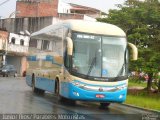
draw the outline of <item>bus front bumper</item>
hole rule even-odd
[[[126,99],[127,91],[127,87],[124,89],[112,92],[95,91],[87,90],[80,88],[76,86],[71,83],[66,83],[69,85],[65,85],[65,90],[60,94],[63,96],[67,98],[75,100],[90,101],[105,102],[116,102],[121,103],[125,101]]]

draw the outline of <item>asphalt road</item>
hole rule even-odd
[[[134,120],[141,119],[147,115],[153,114],[142,110],[140,110],[117,104],[111,104],[108,109],[103,110],[99,109],[97,105],[95,103],[83,102],[77,102],[77,104],[73,106],[74,105],[65,104],[58,102],[56,96],[50,93],[46,93],[43,95],[39,95],[32,93],[32,91],[30,87],[25,83],[25,78],[18,78],[10,77],[6,78],[0,77],[0,114],[30,114],[34,115],[39,114],[43,114],[56,115],[52,120],[53,119],[71,119],[100,120],[106,119],[119,120],[125,120],[123,119],[130,120]],[[70,115],[68,116],[57,116],[57,115]],[[77,119],[75,116],[78,115]]]

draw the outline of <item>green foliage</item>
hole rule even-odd
[[[130,61],[130,71],[144,71],[144,72],[149,74],[151,80],[153,75],[160,71],[160,3],[156,0],[146,0],[142,2],[143,1],[132,0],[128,0],[123,4],[125,5],[119,5],[119,10],[110,10],[107,18],[99,18],[96,20],[103,22],[105,22],[117,25],[125,31],[129,42],[133,43],[134,44],[138,47],[139,51],[139,58],[136,62]]]

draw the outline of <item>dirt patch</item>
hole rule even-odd
[[[133,95],[140,96],[138,95],[142,96],[155,97],[160,97],[160,93],[158,91],[152,90],[148,92],[146,88],[142,87],[131,87],[129,88],[128,89],[128,94]]]

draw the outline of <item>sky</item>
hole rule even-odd
[[[94,8],[98,9],[104,12],[106,12],[110,9],[113,9],[117,7],[114,5],[119,4],[123,4],[125,0],[62,0],[66,2],[67,2],[81,5]],[[0,4],[4,2],[5,1],[9,1],[5,3],[6,4],[0,5],[0,16],[1,18],[5,18],[10,17],[8,16],[16,10],[16,0],[0,0]]]

